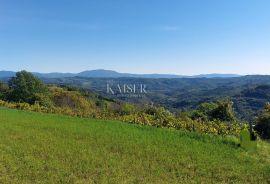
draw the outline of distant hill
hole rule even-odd
[[[181,75],[167,74],[140,74],[120,73],[115,71],[99,69],[100,70],[91,70],[85,71],[78,73],[62,73],[58,72],[50,73],[43,73],[33,72],[33,74],[41,78],[57,78],[74,77],[78,77],[97,78],[156,78],[154,79],[161,78],[223,78],[240,77],[240,75],[232,74],[206,74],[190,76]],[[0,78],[6,78],[13,77],[16,73],[12,71],[0,71]]]
[[[0,71],[0,78],[6,78],[13,77],[15,74],[15,72],[9,71]]]
[[[241,77],[241,75],[233,74],[203,74],[199,75],[191,76],[193,78],[228,78],[237,77]]]
[[[69,73],[60,73],[56,72],[50,73],[41,73],[33,72],[34,75],[41,78],[60,78],[71,77],[75,77],[76,75],[77,74]]]

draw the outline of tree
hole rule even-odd
[[[10,92],[8,96],[8,100],[16,102],[25,102],[31,104],[33,104],[38,103],[45,106],[49,106],[50,105],[49,92],[48,88],[43,84],[43,82],[36,77],[31,73],[25,71],[21,71],[16,73],[16,76],[11,78],[8,83],[10,90]]]
[[[204,121],[208,121],[212,118],[211,115],[214,110],[218,107],[218,104],[216,103],[212,103],[214,102],[208,103],[207,102],[205,103],[200,104],[198,108],[195,110],[191,112],[191,118],[194,119]]]
[[[211,115],[211,119],[218,119],[222,121],[227,121],[227,122],[231,121],[235,121],[236,119],[235,114],[233,108],[233,102],[228,100],[224,101],[220,101],[216,104],[218,105],[217,108],[216,108],[212,111],[210,117]]]
[[[215,103],[204,103],[199,106],[197,110],[194,110],[191,114],[191,118],[194,119],[205,121],[208,121],[217,120],[229,122],[230,121],[235,121],[236,119],[233,108],[233,102],[227,100],[225,101],[219,101]]]
[[[258,117],[256,121],[255,130],[260,136],[261,138],[266,139],[270,139],[270,104],[268,103],[267,103],[264,108],[264,109],[260,115]]]
[[[8,86],[2,82],[0,80],[0,98],[1,100],[5,100],[8,92]]]

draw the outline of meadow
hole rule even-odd
[[[237,145],[239,140],[234,137],[225,137],[210,135],[202,135],[197,133],[171,129],[136,125],[113,121],[71,117],[62,115],[37,113],[4,108],[0,108],[0,183],[24,184],[33,183],[246,183],[270,183],[270,147],[268,143],[258,141],[258,150],[254,152],[248,152]]]

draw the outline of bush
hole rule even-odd
[[[270,139],[270,104],[268,103],[267,103],[263,111],[259,116],[256,121],[255,130],[259,135],[261,138],[266,139]]]
[[[121,106],[121,114],[124,115],[128,115],[132,114],[136,112],[136,107],[134,105],[126,103],[123,103]]]
[[[64,109],[68,109],[72,110],[69,112],[74,115],[88,117],[93,115],[97,109],[95,105],[92,103],[79,92],[77,91],[68,91],[58,87],[51,87],[50,90],[52,94],[52,96],[53,102],[55,107]]]

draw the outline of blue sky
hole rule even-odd
[[[46,72],[76,72],[100,68],[116,70],[121,72],[142,73],[170,73],[179,74],[224,73],[253,74],[270,74],[270,0],[265,0],[0,0],[0,70],[12,70],[16,71],[24,69],[31,71]]]

